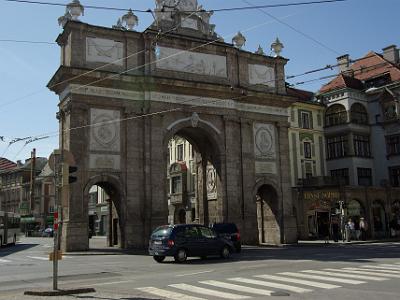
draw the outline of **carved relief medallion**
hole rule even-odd
[[[112,40],[97,38],[86,37],[86,61],[91,62],[95,62],[110,63],[121,66],[123,65],[123,43]]]
[[[91,137],[90,150],[120,151],[120,125],[119,121],[120,117],[120,112],[118,111],[98,109],[91,109]]]
[[[271,87],[275,87],[275,71],[273,67],[272,67],[261,65],[248,64],[249,74],[249,83],[252,84],[258,84],[265,85]]]
[[[254,123],[254,133],[255,153],[256,157],[266,158],[271,159],[276,159],[275,142],[275,126],[271,124],[264,124]]]

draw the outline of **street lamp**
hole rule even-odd
[[[84,7],[80,4],[79,0],[74,0],[66,6],[66,12],[70,14],[72,18],[73,21],[79,21],[79,17],[84,15]]]
[[[277,37],[276,39],[271,45],[271,50],[275,53],[275,57],[279,57],[282,50],[283,50],[284,46]]]
[[[128,30],[133,30],[134,27],[138,25],[138,17],[135,15],[133,13],[131,9],[129,9],[127,13],[124,15],[123,15],[121,19],[123,23],[125,23]]]

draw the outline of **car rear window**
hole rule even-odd
[[[152,232],[151,238],[158,238],[165,237],[169,236],[172,230],[172,227],[166,226],[162,226],[157,228]]]
[[[232,223],[223,223],[219,224],[215,224],[211,227],[219,233],[235,233],[238,231],[236,225]]]

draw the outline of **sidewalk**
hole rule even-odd
[[[359,245],[377,243],[385,243],[396,242],[400,242],[400,238],[387,238],[385,239],[373,239],[362,241],[364,240],[352,240],[349,242],[340,240],[337,242],[332,241],[334,240],[329,240],[329,243],[325,243],[325,240],[299,240],[297,244],[291,244],[289,245],[308,246],[318,246],[341,245],[339,246],[348,245]]]

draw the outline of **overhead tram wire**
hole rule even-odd
[[[305,37],[310,40],[324,48],[329,51],[334,53],[337,55],[341,55],[337,51],[326,45],[318,40],[294,27],[289,24],[278,18],[277,18],[263,9],[264,8],[259,8],[258,10],[262,12],[264,14],[268,16],[278,22],[286,26],[304,37]],[[250,4],[248,5],[253,5],[252,3],[246,0],[241,0],[245,3]]]
[[[126,56],[100,66],[84,73],[62,81],[53,85],[49,87],[50,89],[62,84],[67,83],[74,80],[79,78],[90,74],[94,72],[102,69],[118,62],[122,60],[126,60],[127,59],[145,52],[145,49],[144,49]],[[33,92],[29,94],[4,103],[0,104],[0,108],[20,101],[37,94],[41,93],[44,90],[38,90],[40,91]],[[156,42],[160,39],[165,35],[177,29],[181,23],[194,14],[195,13],[193,13],[188,16],[183,18],[176,26],[164,32],[162,32],[156,36]]]
[[[114,120],[85,125],[67,129],[64,130],[63,133],[87,128],[100,126],[108,124],[116,123],[120,123],[126,121],[136,119],[163,114],[170,112],[179,111],[184,111],[191,107],[201,107],[209,105],[218,102],[222,101],[237,100],[248,97],[250,96],[246,94],[247,95],[243,95],[235,97],[230,97],[226,99],[218,99],[210,101],[205,103],[199,104],[193,104],[185,108],[179,107],[171,109],[153,112],[135,116]],[[33,140],[37,140],[41,139],[46,138],[56,137],[60,135],[60,131],[55,131],[37,135],[30,138]],[[302,82],[300,82],[290,85],[290,87],[326,79],[338,76],[338,74],[334,74]],[[179,105],[205,98],[200,96],[201,97],[195,97],[175,104]],[[376,67],[380,67],[381,65],[387,63],[383,63],[371,66],[368,68]],[[355,72],[363,72],[364,68],[353,70]],[[264,84],[275,81],[275,80],[271,80],[260,83]],[[26,142],[22,148],[19,153],[20,153],[27,144]],[[391,66],[392,68],[396,66]]]
[[[241,7],[221,8],[217,9],[207,10],[205,11],[212,12],[224,12],[237,11],[257,9],[264,8],[275,8],[284,7],[299,6],[321,4],[326,4],[338,2],[346,2],[351,0],[322,0],[318,1],[298,2],[264,5]],[[56,6],[67,6],[67,4],[59,3],[55,3],[39,1],[21,0],[2,0],[8,2],[20,3],[31,4],[43,5]],[[88,5],[84,5],[85,8],[92,9],[110,10],[119,11],[126,11],[130,9],[126,8],[109,7]],[[153,12],[149,9],[145,10],[132,9],[133,12],[148,13]],[[197,10],[187,10],[182,12],[190,13],[197,12]]]
[[[38,44],[56,45],[58,44],[54,42],[40,41],[24,40],[6,39],[0,39],[0,42],[4,42],[21,43]]]

